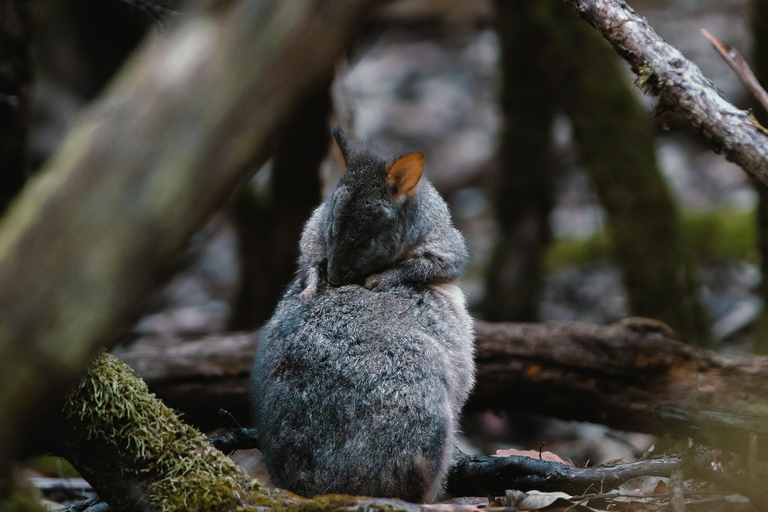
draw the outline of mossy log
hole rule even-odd
[[[664,324],[647,319],[629,319],[615,325],[494,323],[476,322],[476,341],[478,374],[476,387],[467,405],[468,410],[505,410],[512,414],[531,412],[564,419],[594,422],[625,430],[661,434],[673,433],[744,453],[751,432],[768,439],[768,427],[755,427],[768,424],[768,357],[722,355],[680,343]],[[223,426],[216,412],[222,407],[234,413],[244,425],[248,423],[249,391],[248,378],[257,344],[257,334],[214,335],[201,340],[181,342],[169,347],[138,346],[121,353],[120,357],[136,370],[167,403],[185,412],[191,420],[208,429]],[[687,425],[679,420],[680,414],[670,416],[662,404],[674,404],[680,413],[710,412],[706,425]]]
[[[630,65],[637,76],[636,84],[645,92],[659,98],[656,114],[669,110],[677,112],[693,128],[700,133],[715,152],[725,154],[726,158],[740,166],[752,178],[768,185],[768,134],[754,120],[749,112],[740,110],[723,98],[712,82],[704,76],[699,68],[657,34],[645,19],[638,15],[627,3],[620,0],[564,0],[584,19],[601,33]]]
[[[559,0],[545,0],[536,4],[549,15],[541,15],[537,21],[548,51],[546,58],[558,103],[572,122],[574,137],[584,158],[591,183],[607,215],[607,226],[612,234],[614,259],[621,270],[632,314],[659,319],[672,327],[683,341],[699,346],[712,348],[707,315],[699,296],[699,286],[692,257],[683,235],[678,208],[657,164],[654,128],[647,111],[634,94],[625,76],[619,59],[601,36],[585,24]]]
[[[375,0],[271,0],[259,2],[213,2],[206,14],[189,16],[182,24],[146,43],[115,79],[99,101],[75,125],[50,161],[14,202],[0,223],[0,429],[0,462],[9,456],[35,412],[54,408],[101,345],[109,345],[135,319],[147,294],[167,275],[168,266],[199,227],[266,158],[274,135],[296,104],[315,85],[331,76],[334,60],[343,51]]]

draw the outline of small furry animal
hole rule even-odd
[[[463,236],[453,227],[446,204],[423,175],[424,157],[422,153],[406,153],[388,162],[338,128],[332,131],[348,169],[326,201],[319,206],[305,226],[300,245],[299,271],[262,331],[252,375],[255,422],[271,483],[305,496],[338,493],[400,498],[416,502],[432,500],[440,489],[452,459],[460,411],[474,383],[473,330],[461,291],[453,284],[469,259]]]

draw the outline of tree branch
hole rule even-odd
[[[768,134],[749,113],[738,109],[722,97],[712,82],[703,75],[700,69],[678,50],[667,43],[651,28],[647,21],[622,0],[566,0],[581,16],[601,33],[630,65],[638,77],[636,83],[644,92],[658,97],[657,113],[669,110],[677,112],[695,129],[700,132],[715,152],[725,154],[727,159],[739,165],[753,178],[768,186]]]
[[[745,60],[737,50],[710,33],[705,29],[701,29],[702,34],[707,38],[718,53],[723,59],[732,69],[740,80],[749,90],[766,111],[768,113],[768,94],[759,82]]]
[[[75,126],[37,179],[26,187],[0,223],[0,387],[0,462],[10,455],[36,410],[51,411],[101,345],[110,343],[135,320],[147,295],[166,275],[171,262],[205,220],[247,179],[268,154],[273,137],[296,103],[311,87],[331,74],[335,58],[344,50],[374,0],[270,0],[262,2],[217,2],[206,16],[195,16],[147,44],[126,66],[101,100]]]
[[[579,496],[592,486],[607,491],[618,487],[628,480],[641,476],[656,476],[669,477],[675,469],[685,465],[699,468],[699,475],[706,475],[707,470],[711,472],[712,452],[706,449],[699,448],[687,454],[676,456],[666,456],[645,461],[589,467],[577,467],[557,462],[512,455],[504,457],[472,456],[465,456],[451,469],[448,477],[447,488],[452,494],[462,496],[475,496],[502,495],[506,489],[552,491],[559,491]]]

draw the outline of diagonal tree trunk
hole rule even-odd
[[[148,42],[119,74],[104,96],[77,124],[40,174],[26,187],[0,225],[0,381],[0,463],[10,455],[35,412],[51,410],[101,345],[112,343],[137,315],[147,294],[159,283],[172,260],[193,234],[265,157],[275,134],[299,100],[319,82],[329,79],[335,58],[342,52],[374,0],[274,0],[218,4],[207,14],[193,16],[164,37]]]

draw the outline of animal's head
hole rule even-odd
[[[335,127],[333,134],[346,166],[346,172],[339,181],[328,200],[328,216],[325,223],[324,235],[328,251],[327,278],[330,284],[337,285],[362,282],[368,276],[383,270],[403,257],[418,241],[420,234],[413,220],[417,213],[419,185],[424,169],[425,158],[421,152],[409,152],[387,160],[374,153],[361,142],[347,137],[341,128]]]

